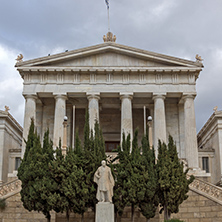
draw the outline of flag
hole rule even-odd
[[[108,10],[109,8],[109,0],[105,0],[107,7]]]

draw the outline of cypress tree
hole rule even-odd
[[[82,222],[85,211],[87,210],[87,201],[89,197],[89,186],[88,188],[86,181],[85,183],[86,177],[86,175],[84,171],[84,166],[81,165],[82,161],[81,160],[82,150],[80,149],[78,153],[74,153],[72,149],[69,149],[66,156],[65,161],[66,167],[69,173],[65,180],[64,193],[67,199],[69,200],[70,210],[71,211],[75,213],[80,214],[82,217]]]
[[[183,163],[180,163],[175,143],[174,142],[172,136],[169,136],[169,142],[167,147],[165,143],[158,142],[160,143],[158,149],[159,151],[157,167],[158,166],[159,198],[160,202],[162,209],[161,207],[160,214],[164,209],[164,219],[166,220],[170,219],[171,213],[178,213],[179,209],[179,205],[188,198],[189,184],[193,181],[194,177],[192,177],[187,181],[186,175],[188,170],[184,172],[183,167]]]
[[[132,145],[132,153],[130,153],[130,145],[131,147],[130,139],[130,135],[127,136],[127,140],[125,140],[125,136],[123,133],[122,144],[122,148],[118,147],[118,156],[119,164],[116,165],[116,169],[117,173],[116,172],[117,181],[114,189],[114,202],[116,210],[121,217],[125,207],[130,204],[132,213],[131,214],[131,221],[134,222],[135,209],[139,204],[144,199],[146,190],[145,189],[145,184],[147,176],[147,172],[143,163],[142,157],[140,153],[140,149],[138,146],[138,130],[136,130],[134,134]]]
[[[54,191],[49,194],[48,199],[49,202],[55,212],[60,213],[61,211],[61,213],[65,212],[66,216],[67,222],[69,222],[69,217],[72,206],[72,200],[70,200],[69,195],[71,196],[73,194],[68,194],[69,189],[66,187],[70,184],[67,184],[67,179],[70,173],[70,168],[72,168],[67,162],[62,154],[61,144],[61,140],[60,139],[59,146],[56,150],[56,157],[54,161],[50,164],[50,168],[51,177],[53,180],[53,185]]]
[[[149,219],[154,217],[158,206],[159,205],[158,194],[157,192],[158,190],[157,176],[155,164],[155,155],[154,148],[150,149],[148,137],[148,135],[147,135],[142,138],[142,154],[143,160],[145,167],[144,175],[145,183],[144,182],[145,188],[145,192],[143,200],[140,201],[139,206],[141,212],[147,219],[149,222]]]
[[[123,213],[126,206],[130,204],[129,202],[128,195],[128,184],[129,172],[130,171],[126,170],[130,168],[130,140],[130,135],[129,133],[126,139],[125,134],[124,132],[122,135],[122,142],[121,146],[118,146],[118,153],[117,157],[113,160],[113,162],[117,161],[119,163],[114,166],[113,164],[112,168],[115,168],[116,174],[115,173],[116,179],[116,180],[114,188],[114,195],[113,197],[115,209],[116,218],[118,213],[120,217],[121,217]]]
[[[26,148],[25,154],[20,167],[18,170],[18,177],[22,182],[22,188],[20,193],[24,208],[30,211],[34,210],[35,211],[42,212],[46,217],[49,222],[51,217],[50,212],[52,209],[46,198],[45,193],[48,193],[48,189],[44,189],[49,179],[48,174],[48,164],[51,159],[53,155],[52,149],[51,151],[49,147],[46,147],[46,138],[49,134],[45,134],[44,141],[44,150],[41,146],[40,139],[37,134],[34,130],[35,126],[34,125],[34,121],[32,118],[29,132],[28,139],[26,143]]]
[[[97,186],[93,181],[94,174],[97,169],[101,164],[101,160],[106,159],[105,152],[105,145],[102,133],[102,131],[100,128],[98,121],[95,122],[94,130],[94,134],[92,129],[89,128],[89,120],[88,111],[87,109],[85,116],[84,137],[84,148],[82,151],[82,156],[78,155],[76,165],[77,165],[77,169],[83,170],[84,175],[82,175],[84,179],[83,178],[84,185],[88,190],[87,198],[85,200],[86,208],[91,208],[94,212],[95,210],[95,206],[97,202],[96,198]]]
[[[144,164],[142,156],[140,152],[140,148],[138,145],[138,129],[136,129],[134,133],[134,135],[132,143],[132,152],[130,156],[130,167],[128,168],[129,172],[129,176],[128,185],[129,186],[128,191],[128,195],[129,201],[131,205],[131,221],[134,222],[135,212],[135,208],[144,200],[146,191],[146,184],[148,177],[148,173],[146,170],[145,164]]]

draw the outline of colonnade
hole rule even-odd
[[[194,100],[194,95],[184,95],[182,99],[183,99],[184,103],[184,123],[185,141],[184,141],[186,153],[186,158],[188,162],[188,166],[191,168],[198,168],[198,152],[197,148],[196,125],[195,121]],[[154,133],[154,146],[157,154],[157,148],[159,139],[164,142],[167,142],[166,119],[165,106],[165,102],[166,94],[160,93],[153,95],[154,107],[154,119],[153,123]],[[58,146],[59,138],[63,139],[63,125],[64,117],[66,114],[66,105],[67,95],[63,94],[54,95],[55,100],[55,104],[54,127],[53,142],[54,146]],[[132,105],[133,93],[125,93],[120,95],[121,105],[121,133],[130,134],[131,138],[133,138],[133,124],[132,109]],[[37,95],[24,95],[26,100],[25,109],[25,115],[24,122],[23,137],[26,141],[28,134],[30,123],[30,119],[32,118],[36,119],[36,105]],[[97,119],[99,122],[99,104],[100,96],[99,92],[94,94],[87,94],[89,114],[89,124],[91,129],[94,129],[95,120]],[[25,150],[25,145],[23,141],[22,150],[22,158]]]

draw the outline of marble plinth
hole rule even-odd
[[[114,204],[107,202],[103,203],[98,203],[96,206],[96,218],[95,222],[114,222]]]

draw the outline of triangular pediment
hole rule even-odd
[[[187,60],[169,56],[151,52],[130,47],[114,43],[104,43],[99,45],[98,45],[76,50],[40,58],[22,62],[16,64],[16,67],[108,67],[106,68],[113,67],[186,67],[190,68],[199,67],[203,67],[202,63],[195,62]]]

